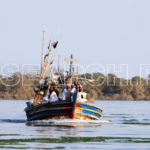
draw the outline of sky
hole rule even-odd
[[[91,71],[95,72],[99,71],[105,74],[110,73],[114,73],[121,77],[125,78],[135,76],[141,74],[145,78],[150,72],[150,8],[149,10],[150,0],[3,0],[5,1],[0,0],[0,65],[1,71],[8,65],[14,64],[18,65],[31,64],[35,65],[40,63],[41,59],[42,37],[42,31],[45,30],[45,52],[50,39],[59,39],[59,44],[55,53],[61,55],[61,65],[64,65],[64,57],[69,57],[72,52],[74,57],[79,59],[80,72],[83,68],[86,73]],[[113,69],[115,64],[115,70]],[[123,66],[121,70],[121,65]]]

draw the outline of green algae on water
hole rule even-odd
[[[146,138],[126,137],[63,137],[59,138],[36,138],[20,139],[0,139],[0,145],[18,145],[31,142],[42,143],[68,143],[85,142],[104,142],[119,143],[117,142],[122,143],[150,143],[150,138]]]

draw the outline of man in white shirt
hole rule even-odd
[[[71,92],[70,90],[71,96],[71,101],[73,101],[74,94],[76,93],[76,89],[74,84],[72,84],[71,87]]]
[[[71,88],[70,90],[71,87],[70,84],[67,84],[66,88],[63,90],[62,95],[62,100],[69,100],[71,96],[70,92]]]
[[[54,87],[50,87],[49,92],[49,94],[48,98],[50,102],[53,102],[58,101],[58,97],[56,91],[55,93]]]
[[[53,91],[50,96],[49,100],[50,102],[54,102],[58,101],[58,97],[55,91]]]
[[[80,85],[79,90],[79,92],[77,94],[77,101],[82,102],[87,102],[86,95],[85,91],[84,93],[82,87]]]

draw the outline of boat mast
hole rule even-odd
[[[58,73],[60,73],[60,61],[61,55],[59,53],[58,58]]]
[[[45,30],[41,31],[43,32],[43,36],[42,45],[42,49],[41,62],[41,72],[40,79],[42,79],[43,73],[43,55],[44,43],[45,34]]]
[[[64,61],[70,62],[69,71],[67,71],[68,74],[67,74],[67,79],[66,79],[66,82],[68,80],[68,82],[71,84],[73,83],[73,79],[72,78],[74,77],[74,72],[75,70],[74,70],[74,65],[73,64],[74,62],[78,62],[78,59],[75,59],[73,58],[73,54],[71,54],[70,59],[67,58],[66,57]],[[77,78],[77,75],[76,75],[76,78]],[[78,71],[77,72],[78,72]],[[77,73],[78,74],[78,73]]]
[[[78,83],[79,76],[78,73],[79,75],[79,66],[77,64],[76,73],[76,79]]]
[[[70,66],[69,73],[72,77],[73,73],[73,54],[71,54],[70,59]]]

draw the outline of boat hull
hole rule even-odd
[[[50,119],[57,118],[61,118],[78,119],[91,119],[96,120],[100,119],[102,111],[102,109],[101,108],[91,104],[76,102],[77,103],[73,102],[63,101],[58,101],[58,102],[42,104],[40,104],[36,106],[27,107],[25,110],[27,118],[28,121],[37,120]]]
[[[100,119],[102,113],[102,109],[101,108],[96,106],[92,104],[84,103],[76,103],[75,110],[74,115],[75,113],[75,119],[85,119],[83,120],[89,119],[96,120]]]

